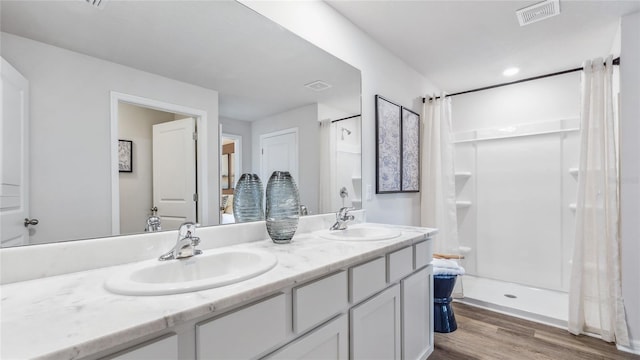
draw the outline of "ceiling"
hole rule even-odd
[[[578,67],[586,59],[606,56],[611,52],[621,16],[640,10],[640,0],[620,1],[560,1],[561,14],[521,28],[514,12],[520,9],[539,2],[539,0],[523,1],[353,1],[324,0],[331,6],[385,47],[402,59],[410,66],[427,77],[439,89],[452,93]],[[506,79],[502,73],[507,67],[517,67],[522,70],[515,76]]]
[[[219,116],[251,121],[316,102],[326,104],[352,114],[360,113],[360,72],[356,69],[286,30],[235,1],[108,1],[101,10],[79,0],[57,1],[15,1],[1,0],[0,25],[2,31],[145,71],[219,91]],[[332,85],[330,89],[318,93],[303,86],[317,80],[322,80]]]

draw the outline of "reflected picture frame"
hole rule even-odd
[[[129,173],[133,173],[133,161],[132,163],[133,155],[133,142],[130,140],[118,140],[118,160],[119,172]]]

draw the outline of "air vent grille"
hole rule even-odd
[[[331,85],[323,81],[319,80],[303,85],[306,87],[312,90],[317,91],[323,91],[332,87]]]
[[[100,9],[104,8],[105,4],[108,1],[106,0],[85,0],[87,3],[95,7]]]
[[[541,2],[525,8],[516,11],[516,13],[520,26],[528,25],[560,14],[560,7],[559,0],[548,0]]]

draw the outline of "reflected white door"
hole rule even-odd
[[[196,221],[197,198],[196,193],[196,160],[195,121],[194,117],[153,125],[153,204],[157,209],[162,222],[162,230],[168,230],[177,229],[182,222],[189,221]]]
[[[261,178],[265,186],[273,171],[289,171],[297,183],[299,183],[298,172],[298,132],[296,128],[260,135],[261,155]]]
[[[2,145],[0,151],[0,156],[2,163],[0,170],[1,187],[0,192],[0,211],[1,247],[29,244],[29,228],[25,226],[25,219],[29,217],[28,148],[28,82],[19,72],[3,59],[1,60],[2,121],[0,125],[0,132],[2,136]]]

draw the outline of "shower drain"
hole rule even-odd
[[[505,297],[514,299],[518,297],[517,296],[512,294],[504,294]]]

